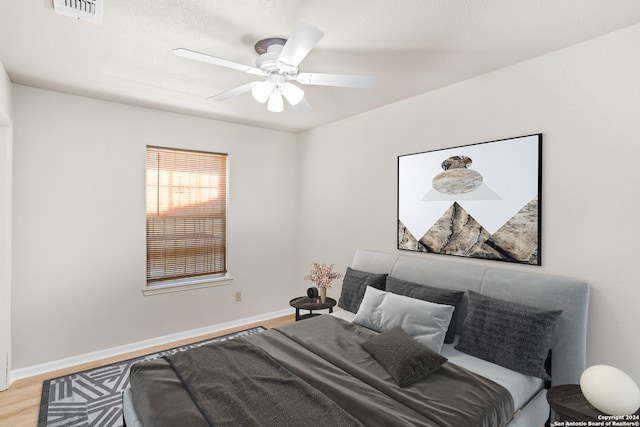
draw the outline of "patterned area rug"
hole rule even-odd
[[[48,380],[43,383],[43,388],[38,423],[38,427],[78,427],[82,426],[119,427],[123,426],[122,407],[122,391],[129,385],[129,370],[132,365],[139,362],[156,359],[168,354],[172,354],[209,343],[218,342],[245,336],[266,330],[259,326],[250,329],[144,356]]]

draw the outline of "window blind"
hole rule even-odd
[[[227,155],[223,154],[181,150],[148,146],[146,160],[146,209],[147,231],[147,282],[151,283],[166,280],[226,273],[227,187]]]

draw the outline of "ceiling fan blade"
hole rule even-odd
[[[303,98],[300,102],[294,105],[291,105],[291,107],[294,111],[299,112],[303,112],[310,111],[312,108],[311,104],[305,99]]]
[[[319,73],[299,73],[296,78],[299,83],[309,85],[335,86],[344,87],[366,89],[372,88],[376,83],[376,79],[374,76],[356,75],[329,74]]]
[[[300,23],[295,26],[280,53],[277,60],[294,67],[297,67],[324,35],[325,33],[315,26],[302,23]]]
[[[221,93],[210,97],[207,99],[214,101],[222,101],[233,97],[238,96],[251,91],[253,87],[261,82],[256,81],[254,82],[248,83],[230,90]]]
[[[237,70],[250,74],[261,75],[262,71],[259,69],[254,67],[241,64],[216,57],[191,50],[182,48],[173,49],[173,53],[178,56],[207,63]]]

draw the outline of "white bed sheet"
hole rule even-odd
[[[445,344],[442,349],[441,354],[448,358],[449,362],[456,364],[468,370],[491,380],[499,384],[509,391],[514,401],[514,407],[517,411],[523,408],[544,386],[544,382],[542,379],[522,374],[484,360],[480,359],[459,351],[454,348],[455,344]],[[338,317],[346,321],[352,322],[355,316],[355,314],[337,307],[331,315]]]

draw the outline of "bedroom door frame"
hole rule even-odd
[[[10,120],[6,121],[0,115],[0,391],[7,389],[11,383],[11,277],[12,223],[12,140],[13,131]]]

